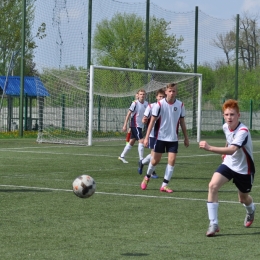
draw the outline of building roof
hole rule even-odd
[[[49,94],[47,90],[44,86],[40,79],[37,77],[26,77],[28,76],[24,77],[24,95],[27,94],[27,96],[31,97],[44,96],[49,96]],[[5,93],[5,95],[16,96],[20,96],[20,76],[8,76],[8,78],[5,77],[7,76],[0,76],[0,89],[4,90],[5,84],[6,84]],[[6,83],[6,79],[7,79],[7,83]],[[37,94],[38,91],[38,96]]]

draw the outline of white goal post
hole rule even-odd
[[[178,83],[178,91],[177,98],[185,103],[186,114],[185,118],[189,139],[199,141],[201,132],[201,119],[202,75],[195,73],[186,73],[149,70],[131,69],[91,65],[89,71],[83,68],[67,67],[61,69],[41,68],[41,74],[38,76],[48,92],[48,95],[43,96],[37,82],[36,82],[38,101],[38,129],[39,129],[37,141],[42,142],[83,145],[91,146],[97,142],[103,141],[103,145],[111,145],[111,141],[120,141],[119,144],[125,139],[125,134],[122,129],[125,118],[131,103],[135,98],[136,92],[140,89],[144,89],[147,93],[146,98],[149,103],[155,102],[155,94],[158,89],[165,88],[168,83]],[[181,130],[179,136],[180,140],[183,138]]]

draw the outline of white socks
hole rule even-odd
[[[210,221],[210,224],[218,224],[218,209],[219,203],[212,202],[214,203],[208,202],[207,205],[208,213],[208,217]]]
[[[143,159],[144,147],[143,143],[138,142],[140,143],[138,143],[138,147],[139,159],[142,160]]]
[[[125,147],[121,155],[121,157],[125,157],[126,154],[131,150],[132,146],[128,143]]]
[[[149,164],[149,163],[151,159],[151,154],[149,154],[142,160],[142,164]]]
[[[255,206],[253,202],[248,206],[247,206],[244,204],[243,204],[246,209],[247,213],[252,214],[254,212],[255,208]]]

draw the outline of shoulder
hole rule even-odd
[[[175,103],[182,107],[184,106],[184,103],[181,101],[177,99],[176,99]]]

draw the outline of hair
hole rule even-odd
[[[146,92],[144,89],[140,89],[137,91],[137,95],[138,94],[141,92],[147,93]]]
[[[225,110],[229,108],[234,109],[238,112],[236,113],[239,113],[239,110],[238,101],[237,101],[233,99],[228,99],[230,100],[225,101],[222,107],[222,111],[224,112]]]
[[[178,86],[177,85],[177,83],[169,83],[166,85],[166,89],[170,88]]]
[[[163,88],[159,89],[158,89],[155,94],[156,94],[157,97],[159,94],[163,94],[165,97],[165,89]]]

